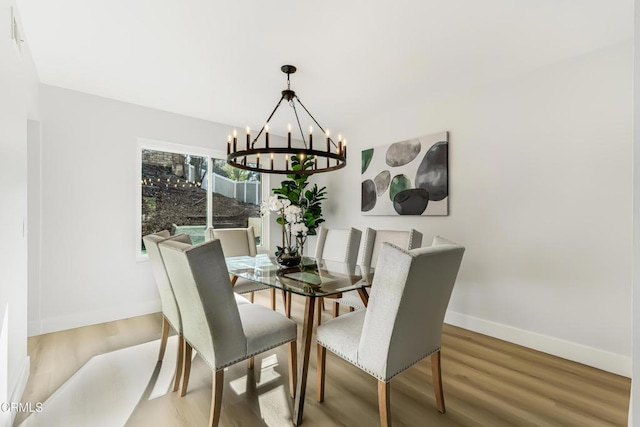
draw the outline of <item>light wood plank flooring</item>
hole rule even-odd
[[[426,359],[395,378],[391,384],[391,416],[395,427],[437,426],[626,426],[630,385],[629,379],[445,324],[443,336],[442,367],[447,414],[437,413],[432,389],[430,359]],[[159,339],[161,323],[159,314],[135,318],[30,338],[31,374],[23,402],[43,402],[94,356],[150,341]],[[291,426],[292,403],[287,397],[287,347],[283,346],[256,358],[256,370],[248,371],[245,363],[236,364],[225,373],[221,426]],[[377,389],[376,380],[328,352],[325,403],[315,402],[315,347],[312,351],[303,425],[309,427],[332,426],[378,426]],[[197,357],[193,364],[188,394],[182,398],[171,392],[151,400],[141,400],[127,423],[127,427],[150,426],[203,426],[207,424],[211,394],[211,370]],[[294,297],[292,318],[301,325],[304,299]],[[269,292],[258,292],[255,303],[269,306]],[[330,302],[322,321],[331,318]],[[63,420],[51,420],[51,425],[64,425]],[[19,413],[15,426],[26,416]],[[277,308],[282,311],[281,299]]]

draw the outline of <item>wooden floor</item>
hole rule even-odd
[[[443,380],[447,414],[437,413],[432,388],[429,357],[397,377],[391,382],[391,410],[393,425],[397,427],[436,426],[626,426],[630,386],[629,379],[451,326],[444,325],[442,356]],[[159,339],[161,323],[159,314],[135,318],[30,338],[31,374],[23,402],[43,402],[93,356]],[[287,384],[286,345],[256,358],[256,370],[248,371],[244,363],[237,364],[225,372],[221,426],[291,426],[292,403],[286,396]],[[378,426],[377,381],[328,352],[325,403],[315,402],[315,345],[312,351],[303,426]],[[211,370],[197,357],[193,365],[188,394],[182,398],[171,392],[152,400],[141,401],[129,419],[127,427],[150,426],[206,426],[211,396]],[[273,378],[269,382],[261,378],[260,363],[277,360]],[[304,299],[294,297],[292,318],[301,325]],[[258,292],[255,302],[268,306],[268,292]],[[327,307],[322,319],[329,320],[332,311]],[[15,426],[23,420],[24,415],[18,415]],[[62,420],[51,420],[53,425],[61,425]]]

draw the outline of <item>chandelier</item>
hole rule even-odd
[[[346,141],[339,135],[337,144],[331,137],[329,131],[324,129],[302,103],[294,91],[290,89],[290,75],[296,72],[296,67],[292,65],[284,65],[280,68],[287,76],[287,89],[283,90],[281,97],[262,128],[252,141],[250,128],[246,128],[246,142],[243,149],[236,130],[228,136],[227,145],[227,163],[237,168],[264,173],[305,175],[326,172],[339,169],[345,167],[347,154]],[[297,146],[292,140],[291,124],[289,124],[286,146],[276,146],[270,145],[269,136],[269,123],[281,104],[285,99],[293,110],[300,133],[303,146]],[[308,140],[306,139],[300,121],[296,105],[300,106],[319,128],[324,138],[314,144],[312,127],[309,128]],[[261,144],[259,140],[264,132],[264,140]]]

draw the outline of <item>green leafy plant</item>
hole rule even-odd
[[[272,192],[277,195],[281,199],[286,199],[290,201],[292,205],[300,207],[302,210],[303,221],[308,230],[306,235],[316,235],[317,229],[321,223],[325,221],[322,217],[322,209],[321,202],[326,199],[326,187],[319,188],[316,184],[309,188],[309,174],[302,175],[288,174],[286,180],[282,181],[281,187],[272,189]],[[295,155],[291,159],[292,171],[312,169],[315,163],[315,158],[311,156],[302,159]],[[281,216],[277,218],[277,223],[284,226],[286,225],[286,219]]]
[[[326,199],[326,187],[319,188],[316,184],[309,188],[309,174],[305,175],[289,174],[278,188],[271,189],[274,195],[262,202],[261,211],[263,215],[273,211],[279,212],[276,222],[282,227],[282,246],[277,246],[276,256],[286,255],[295,256],[302,254],[307,235],[315,235],[319,226],[323,222],[321,201]],[[315,163],[315,157],[301,158],[294,155],[291,159],[292,171],[311,169]]]

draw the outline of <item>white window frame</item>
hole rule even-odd
[[[142,188],[141,184],[142,168],[142,150],[151,150],[182,154],[187,154],[207,158],[207,182],[212,183],[212,174],[213,164],[212,159],[227,159],[226,153],[222,151],[175,143],[142,138],[137,138],[136,151],[136,182],[135,189],[136,211],[135,218],[136,216],[135,250],[137,262],[143,262],[148,261],[148,255],[142,253],[141,243],[142,235]],[[268,217],[262,217],[262,226],[260,243],[257,247],[258,252],[266,252],[269,250],[270,232]],[[270,192],[270,179],[269,174],[261,173],[261,192],[262,200],[266,200],[269,196]],[[211,222],[213,214],[213,197],[207,196],[207,227],[211,227]]]

